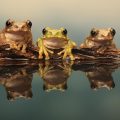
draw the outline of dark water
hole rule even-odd
[[[81,119],[86,120],[120,120],[120,112],[119,114],[120,108],[120,79],[119,81],[120,74],[119,63],[109,63],[108,61],[104,63],[102,62],[81,62],[77,61],[73,62],[53,61],[47,61],[45,62],[40,62],[39,65],[35,63],[27,65],[19,65],[0,66],[0,85],[1,83],[0,90],[0,105],[1,109],[0,114],[0,119],[3,120],[33,120],[64,120],[68,119],[69,120],[77,120]]]

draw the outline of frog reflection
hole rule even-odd
[[[72,70],[71,72],[71,63],[69,63],[61,61],[45,61],[43,65],[43,63],[41,64],[40,65],[39,71],[40,75],[42,78],[44,82],[43,89],[43,90],[48,91],[57,90],[61,91],[65,91],[67,88],[67,80],[71,74]]]
[[[110,90],[115,87],[115,84],[113,80],[112,73],[112,72],[107,69],[103,68],[100,68],[95,71],[86,72],[86,75],[89,80],[90,84],[91,84],[91,88],[95,90],[102,88],[108,88],[106,89]]]
[[[28,99],[32,98],[32,93],[31,86],[33,75],[33,73],[36,68],[37,67],[27,66],[5,66],[7,67],[3,66],[5,67],[0,67],[0,83],[5,87],[7,94],[8,101],[9,100],[16,100],[18,98],[23,98]]]
[[[119,64],[113,63],[110,64],[112,65],[105,63],[106,64],[102,64],[101,62],[97,63],[93,63],[85,64],[87,63],[83,64],[76,63],[73,65],[73,69],[76,70],[84,71],[90,83],[91,89],[96,90],[101,88],[105,88],[109,90],[113,89],[115,86],[114,80],[113,79],[112,74],[115,70],[116,69],[119,67]]]

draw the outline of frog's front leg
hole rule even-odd
[[[22,43],[18,43],[18,45],[16,45],[16,49],[19,50],[21,50],[22,53],[26,53],[27,44]]]
[[[98,48],[97,53],[104,54],[104,53],[107,49],[107,47],[105,46],[101,46],[103,47]]]
[[[41,76],[43,79],[45,75],[49,70],[49,63],[47,62],[45,62],[45,66],[42,65],[44,64],[39,64],[39,71],[38,71],[40,76]]]
[[[26,53],[27,44],[23,44],[22,47],[21,53],[22,51],[22,53]]]
[[[44,74],[44,69],[43,65],[39,64],[39,72],[38,70],[39,75],[43,78]]]
[[[74,64],[74,61],[69,61],[71,62],[67,63],[65,61],[63,62],[64,68],[64,72],[70,76],[72,72],[71,66]]]
[[[50,59],[49,54],[49,53],[53,54],[54,53],[50,50],[49,50],[44,46],[43,41],[42,39],[38,39],[38,43],[39,51],[39,59],[42,59],[43,57],[43,53],[45,56],[46,61],[47,60]]]
[[[65,53],[63,55],[63,59],[66,59],[68,55],[72,61],[73,60],[75,59],[72,53],[72,49],[77,45],[75,43],[69,40],[67,45],[65,46],[64,50],[57,54],[60,54]]]
[[[14,42],[12,42],[8,45],[10,45],[10,49],[18,49],[18,45]]]

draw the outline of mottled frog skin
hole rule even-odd
[[[33,44],[32,39],[32,35],[31,31],[32,23],[30,20],[22,21],[20,22],[12,20],[10,20],[10,19],[6,21],[6,23],[5,27],[0,33],[0,45],[2,45],[9,44],[10,48],[10,49],[14,49],[19,50],[24,53],[26,53],[26,50],[27,48],[32,46]]]
[[[97,53],[103,53],[107,50],[109,50],[107,49],[115,50],[117,49],[115,44],[114,41],[114,37],[116,33],[116,32],[113,28],[103,29],[99,29],[93,28],[91,31],[89,36],[85,39],[84,44],[83,42],[80,46],[80,48],[90,48],[95,49]]]
[[[43,57],[43,55],[45,55],[45,59],[50,59],[50,55],[48,54],[50,54],[54,55],[55,51],[60,50],[57,54],[58,55],[63,55],[62,58],[65,59],[68,57],[72,60],[74,60],[74,57],[71,51],[73,47],[74,48],[76,46],[75,42],[74,42],[67,37],[67,30],[63,28],[57,29],[55,29],[47,27],[48,28],[44,28],[42,32],[43,33],[43,37],[39,38],[37,42],[37,44],[39,48],[39,59],[42,59]]]

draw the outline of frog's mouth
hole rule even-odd
[[[87,38],[95,42],[102,43],[104,43],[109,42],[113,40],[113,37],[107,37],[109,36],[105,37],[98,37],[100,38],[91,37]]]
[[[48,38],[43,38],[44,44],[47,48],[53,49],[57,49],[64,48],[67,43],[68,43],[68,39],[64,38],[52,37]]]
[[[92,41],[94,42],[92,43],[103,44],[107,44],[112,42],[113,40],[113,38],[107,38],[109,37],[104,38],[100,37],[102,38],[87,38]]]

